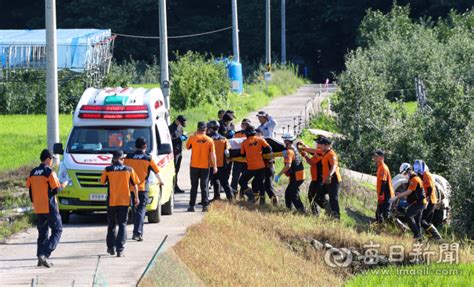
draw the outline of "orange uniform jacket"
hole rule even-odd
[[[265,163],[263,157],[264,150],[272,151],[270,145],[262,138],[254,136],[250,136],[242,143],[241,148],[241,154],[246,157],[247,163],[247,170],[256,170],[265,168]]]
[[[192,149],[191,162],[191,167],[195,168],[208,169],[210,166],[210,161],[211,159],[210,154],[215,152],[215,148],[214,143],[212,139],[206,135],[202,134],[195,134],[189,138],[186,144],[186,149]]]
[[[388,166],[384,163],[377,165],[377,170],[376,174],[377,178],[377,190],[378,202],[381,203],[387,200],[388,200],[392,197],[394,197],[394,192],[392,184],[392,180],[390,172]],[[389,198],[386,198],[386,194],[389,194]]]
[[[437,203],[437,197],[435,181],[431,173],[427,171],[427,172],[424,173],[422,178],[423,182],[423,187],[425,191],[426,195],[432,205]]]
[[[60,184],[55,172],[49,167],[43,164],[33,169],[27,179],[26,186],[29,190],[31,200],[33,204],[35,214],[46,214],[50,213],[50,209],[55,208],[57,211],[57,205],[55,196],[60,186]]]
[[[427,204],[426,197],[423,188],[423,183],[419,176],[412,176],[409,181],[409,183],[408,190],[412,192],[407,196],[407,202],[411,204],[417,203],[421,203],[425,205]]]
[[[230,145],[228,141],[225,137],[222,136],[217,134],[215,137],[213,137],[216,155],[216,159],[217,163],[216,164],[218,168],[223,167],[225,163],[225,151],[230,149]]]
[[[313,156],[310,160],[310,165],[311,179],[313,181],[322,181],[322,163],[321,161],[322,157],[322,153],[319,149]]]
[[[337,182],[341,182],[342,180],[339,169],[337,156],[335,152],[331,149],[324,154],[323,155],[321,160],[322,166],[322,174],[323,180],[327,178],[333,166],[336,165],[336,170],[334,174],[333,175],[333,179],[337,180]],[[324,181],[323,184],[325,184]]]
[[[245,131],[240,131],[236,132],[233,138],[246,138],[246,136]]]
[[[108,141],[108,146],[111,147],[122,147],[123,145],[123,138],[122,133],[115,133],[110,135],[109,134]]]
[[[241,131],[236,132],[233,138],[246,138],[246,136],[245,131],[241,130]],[[245,157],[236,157],[238,158],[234,158],[233,161],[236,162],[246,163],[246,161]]]
[[[296,158],[295,152],[291,149],[287,149],[286,155],[284,157],[284,163],[290,165],[290,169],[293,162]],[[293,178],[297,181],[300,181],[305,179],[305,176],[304,169],[302,170],[295,171],[295,178]]]
[[[109,206],[130,206],[130,192],[129,185],[138,185],[140,181],[137,175],[134,170],[130,167],[124,165],[118,164],[113,164],[113,165],[106,167],[104,171],[102,172],[101,181],[102,184],[107,184],[108,190],[108,202]]]
[[[142,151],[137,151],[134,153],[128,154],[124,162],[125,165],[131,167],[136,173],[139,180],[138,189],[140,191],[145,191],[146,187],[146,182],[149,176],[150,172],[158,173],[159,169],[151,155],[147,154]]]

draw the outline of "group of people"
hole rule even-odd
[[[184,136],[183,129],[186,125],[186,118],[180,114],[170,128],[175,150],[175,160],[176,172],[179,172],[183,144],[186,140],[186,148],[191,150],[190,175],[191,180],[190,201],[188,211],[195,211],[196,200],[199,186],[201,190],[201,204],[206,212],[209,204],[209,185],[212,185],[214,192],[213,200],[219,200],[221,190],[225,192],[227,200],[231,201],[237,198],[246,198],[251,202],[257,202],[261,205],[265,205],[267,196],[274,206],[278,204],[278,198],[275,194],[274,182],[278,182],[283,174],[288,177],[288,185],[285,191],[285,204],[289,209],[293,207],[300,212],[305,212],[305,207],[300,197],[300,188],[305,179],[304,160],[311,166],[311,181],[309,193],[311,204],[311,210],[315,213],[319,213],[319,208],[325,209],[329,215],[336,218],[340,217],[338,198],[338,190],[341,179],[336,152],[331,148],[331,140],[325,137],[317,137],[316,142],[317,146],[313,148],[296,141],[296,136],[290,133],[286,133],[281,137],[284,144],[283,150],[277,156],[268,141],[275,138],[276,121],[266,111],[259,111],[256,116],[259,124],[255,127],[249,119],[243,119],[240,126],[240,130],[236,131],[233,124],[234,112],[221,110],[218,114],[218,120],[198,123],[196,132],[188,138]],[[282,156],[284,165],[280,171],[275,172],[275,158]],[[234,149],[230,146],[233,141],[239,143],[238,154],[231,154]],[[181,188],[177,187],[175,192],[181,192]],[[242,139],[239,141],[234,141],[230,139]]]
[[[275,138],[275,129],[277,124],[272,117],[263,111],[257,112],[259,126],[254,127],[249,119],[242,119],[240,131],[235,131],[233,123],[234,115],[232,111],[222,111],[218,113],[219,120],[198,123],[197,130],[186,143],[186,148],[191,149],[191,196],[188,211],[193,212],[195,209],[198,187],[201,189],[203,211],[207,211],[209,202],[208,197],[210,182],[214,190],[214,200],[219,200],[221,191],[225,192],[228,201],[245,197],[251,202],[258,201],[260,205],[265,205],[267,196],[275,206],[279,203],[272,182],[278,182],[284,173],[289,179],[284,195],[285,204],[290,210],[293,206],[298,211],[304,213],[305,207],[300,197],[300,188],[305,179],[304,161],[310,166],[311,181],[308,190],[309,207],[312,213],[318,215],[322,208],[332,218],[340,219],[339,194],[339,186],[342,180],[338,162],[338,156],[332,148],[332,140],[323,136],[315,138],[316,147],[311,147],[301,142],[297,142],[295,135],[288,133],[283,134],[284,150],[277,156],[268,141]],[[385,153],[381,148],[373,152],[373,159],[377,167],[376,173],[377,181],[377,205],[375,217],[377,223],[392,221],[391,212],[393,204],[397,203],[396,208],[402,207],[405,212],[405,220],[417,240],[422,238],[422,228],[434,239],[441,239],[440,235],[432,223],[434,208],[438,200],[434,178],[430,173],[425,162],[417,159],[412,166],[406,162],[401,165],[400,174],[406,176],[409,183],[407,189],[395,196],[389,168],[385,163]],[[231,156],[232,151],[229,141],[234,138],[241,138],[239,154]],[[181,133],[172,133],[177,130],[171,128],[173,139],[181,141],[172,143],[180,150],[184,139]],[[282,156],[284,167],[277,173],[274,166],[275,159]],[[185,126],[186,120],[183,116],[179,116],[173,126]]]
[[[159,174],[159,169],[151,155],[146,153],[147,147],[147,141],[145,137],[138,137],[135,141],[136,152],[126,154],[121,151],[114,151],[112,158],[112,164],[104,169],[101,176],[101,183],[107,186],[107,217],[108,225],[106,238],[107,252],[118,257],[123,257],[127,237],[126,228],[130,206],[133,207],[134,226],[132,240],[143,241],[143,227],[148,199],[148,189],[146,183],[150,173],[154,173],[159,185],[163,184]],[[67,186],[68,182],[60,183],[58,178],[52,167],[54,155],[46,148],[40,155],[41,164],[30,172],[26,183],[37,219],[38,238],[37,245],[38,266],[51,267],[53,263],[49,261],[50,254],[57,248],[62,232],[62,223],[57,204],[56,196],[63,188]],[[49,228],[52,233],[49,235]]]
[[[221,110],[218,115],[218,119],[207,122],[199,122],[195,133],[188,138],[183,131],[187,121],[183,115],[179,115],[169,127],[172,138],[176,175],[180,169],[182,159],[183,143],[191,151],[190,172],[191,186],[188,212],[194,212],[199,188],[201,189],[201,203],[203,212],[207,211],[211,200],[220,200],[221,189],[225,194],[228,201],[238,198],[265,205],[267,195],[273,205],[278,205],[278,198],[275,194],[274,182],[278,182],[283,174],[289,178],[284,194],[285,206],[290,209],[294,206],[298,212],[305,213],[305,207],[300,197],[300,188],[305,180],[304,161],[310,166],[311,181],[308,189],[309,208],[313,214],[319,214],[322,208],[331,218],[340,219],[339,196],[339,186],[342,180],[339,168],[337,155],[333,149],[331,140],[323,135],[315,138],[316,145],[312,147],[297,141],[295,135],[288,133],[283,134],[282,139],[284,146],[281,151],[275,152],[269,143],[270,139],[274,140],[277,123],[267,112],[261,111],[257,113],[258,123],[256,128],[249,119],[242,119],[238,132],[234,126],[234,112]],[[108,187],[107,203],[108,225],[106,241],[108,253],[122,258],[127,235],[126,228],[129,208],[132,204],[134,216],[133,240],[143,241],[143,226],[148,198],[148,192],[146,183],[150,173],[154,173],[159,185],[163,184],[159,174],[159,169],[151,155],[147,154],[147,142],[145,137],[138,137],[135,141],[136,152],[127,154],[120,151],[113,152],[112,164],[103,170],[100,182]],[[437,202],[435,182],[425,162],[418,160],[412,165],[404,162],[400,168],[400,173],[406,176],[409,182],[407,190],[395,195],[392,185],[390,171],[384,162],[385,154],[383,150],[374,151],[373,158],[377,166],[377,199],[376,220],[380,223],[391,219],[390,214],[392,204],[404,205],[406,210],[405,218],[416,239],[422,238],[421,232],[422,228],[435,239],[439,239],[440,235],[432,223],[434,207]],[[41,164],[32,170],[26,183],[37,218],[38,239],[37,244],[38,266],[52,267],[49,257],[58,245],[63,230],[55,195],[69,183],[60,183],[56,174],[52,168],[53,154],[45,148],[40,155]],[[275,160],[282,156],[284,165],[280,171],[275,172]],[[210,183],[214,191],[214,198],[209,201],[209,187]],[[184,193],[179,187],[179,182],[175,182],[175,193]],[[231,142],[240,144],[237,149],[232,149]]]
[[[376,213],[376,219],[378,223],[382,223],[387,220],[391,220],[390,213],[393,203],[397,203],[396,208],[400,208],[404,210],[405,216],[405,220],[414,235],[414,238],[419,240],[423,238],[422,233],[422,228],[432,238],[436,240],[441,239],[441,235],[433,224],[434,209],[438,201],[435,180],[426,163],[422,160],[415,160],[413,166],[408,163],[402,163],[399,170],[400,174],[406,177],[408,181],[408,185],[406,190],[395,195],[393,188],[389,169],[384,162],[385,152],[379,149],[374,152],[374,160],[377,165],[377,191],[378,203]]]

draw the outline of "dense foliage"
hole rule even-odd
[[[40,71],[27,71],[10,74],[8,80],[0,84],[0,114],[41,114],[46,113],[46,88],[45,73]],[[84,90],[84,79],[82,75],[68,71],[59,71],[58,76],[59,108],[61,113],[70,113],[74,110],[77,103]]]
[[[182,56],[178,55],[177,60],[170,63],[171,85],[171,92],[173,96],[171,99],[171,106],[176,109],[184,109],[199,106],[203,104],[210,103],[225,102],[230,89],[230,82],[227,76],[226,65],[222,62],[217,62],[214,58],[207,59],[202,55],[197,53],[189,52]]]
[[[361,25],[360,32],[361,46],[347,55],[346,62],[346,70],[339,77],[340,91],[333,109],[338,115],[338,124],[346,138],[339,146],[347,165],[358,170],[368,172],[373,168],[370,161],[371,152],[379,146],[391,152],[388,162],[392,170],[396,171],[401,162],[411,162],[418,158],[425,159],[433,172],[444,175],[453,184],[453,226],[473,237],[474,208],[472,182],[472,103],[474,76],[473,66],[474,60],[474,15],[472,11],[461,14],[451,13],[446,20],[430,21],[412,21],[409,16],[409,8],[396,6],[387,14],[370,10]],[[423,108],[419,107],[411,116],[404,108],[401,102],[414,99],[414,77],[421,78],[427,89],[427,107]]]
[[[320,82],[331,76],[331,72],[341,72],[344,66],[344,54],[355,47],[357,40],[357,29],[368,8],[377,9],[386,12],[390,9],[393,1],[365,0],[342,0],[334,1],[312,0],[287,0],[287,48],[288,58],[301,67],[307,66],[311,78],[315,81]],[[158,0],[148,0],[120,1],[114,0],[57,0],[57,22],[59,28],[110,28],[113,32],[138,35],[158,35]],[[168,28],[170,36],[197,33],[231,26],[231,0],[173,0],[168,2]],[[264,57],[265,1],[259,0],[238,1],[241,56],[246,64],[257,62]],[[20,0],[16,1],[2,1],[2,11],[9,11],[0,17],[0,28],[5,29],[27,29],[44,28],[44,1]],[[189,50],[228,56],[232,54],[231,31],[199,37],[182,39],[170,39],[169,44],[170,51],[178,51],[182,54]],[[415,19],[422,17],[444,17],[452,7],[461,12],[473,5],[471,0],[399,0],[396,2],[403,5],[410,3],[412,8],[410,16]],[[136,59],[153,63],[153,55],[159,55],[159,41],[118,37],[116,41],[115,55],[120,62],[128,60],[131,55]],[[272,47],[276,57],[280,53],[280,0],[272,0]]]

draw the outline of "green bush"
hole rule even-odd
[[[208,103],[221,103],[227,101],[227,96],[230,90],[230,82],[227,76],[227,71],[224,63],[217,63],[213,57],[208,59],[203,55],[193,52],[189,52],[183,55],[176,55],[177,59],[170,63],[171,85],[171,107],[178,109],[184,109],[192,107],[196,107]]]

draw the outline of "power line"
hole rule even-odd
[[[200,33],[184,35],[174,36],[168,36],[168,39],[175,39],[188,38],[202,36],[220,32],[232,29],[232,26],[231,26],[219,29]],[[151,36],[137,35],[125,34],[117,33],[113,33],[113,34],[118,36],[131,38],[148,39],[152,39],[157,40],[161,38],[158,36]]]

